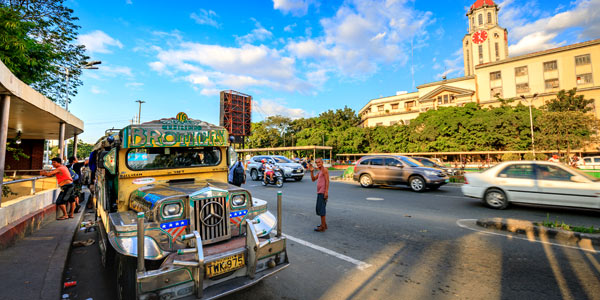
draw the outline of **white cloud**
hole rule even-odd
[[[125,76],[129,77],[133,77],[132,71],[131,68],[123,66],[117,66],[105,65],[103,64],[97,71],[102,75],[109,77]]]
[[[211,26],[216,28],[220,28],[220,24],[214,19],[219,17],[218,16],[214,11],[210,10],[200,9],[199,14],[193,13],[189,16],[198,23],[198,24]]]
[[[285,102],[281,100],[274,101],[272,100],[264,99],[261,101],[257,100],[253,101],[253,110],[261,114],[265,117],[279,115],[288,117],[292,119],[304,118],[309,116],[305,110],[298,108],[288,108]]]
[[[126,0],[126,4],[131,5],[133,4],[132,0]]]
[[[255,23],[256,28],[252,30],[249,34],[239,37],[236,37],[236,42],[239,44],[250,44],[254,42],[255,41],[264,41],[268,39],[272,38],[273,34],[268,30],[263,27],[259,22],[254,19],[252,19]]]
[[[86,34],[79,35],[78,39],[78,43],[85,46],[87,51],[91,53],[113,53],[109,48],[110,46],[114,46],[120,49],[124,47],[121,42],[111,37],[102,31],[97,30],[90,33]]]
[[[566,10],[563,4],[548,12],[544,12],[537,7],[538,3],[531,1],[523,3],[512,0],[506,0],[501,3],[500,18],[500,24],[508,28],[510,43],[509,52],[510,56],[516,56],[532,52],[558,47],[564,44],[598,38],[600,34],[600,0],[585,0],[571,3],[571,7]],[[574,33],[566,37],[561,37],[561,34],[573,29]],[[562,38],[569,38],[575,40],[566,41]],[[557,13],[560,9],[565,11]]]
[[[90,91],[92,92],[90,93],[97,94],[105,94],[106,92],[107,91],[103,90],[96,86],[92,86]]]
[[[444,65],[445,71],[441,73],[436,74],[434,80],[441,80],[444,76],[448,77],[452,75],[458,77],[464,75],[464,60],[462,47],[453,53],[450,59],[444,59]],[[437,70],[443,67],[437,63],[432,68]]]
[[[408,58],[406,51],[412,38],[425,41],[425,27],[432,22],[431,12],[422,12],[414,10],[404,1],[392,1],[378,2],[363,0],[349,0],[341,6],[333,17],[320,20],[323,29],[324,35],[320,37],[296,40],[289,43],[286,49],[298,58],[316,61],[326,67],[334,67],[346,76],[357,77],[369,76],[377,71],[380,64],[404,64]]]
[[[284,27],[284,31],[287,32],[292,33],[294,29],[297,25],[296,23],[292,24],[291,24]]]
[[[307,14],[308,9],[309,5],[314,4],[319,4],[314,1],[310,0],[273,0],[273,8],[281,11],[285,14],[290,13],[295,16],[303,16]]]
[[[125,84],[125,87],[129,88],[133,90],[140,90],[144,85],[144,83],[136,82],[129,82]]]

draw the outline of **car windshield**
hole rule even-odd
[[[420,159],[419,162],[425,166],[432,167],[440,167],[437,164],[427,159]]]
[[[414,159],[407,157],[400,157],[400,158],[402,161],[403,162],[411,167],[423,167],[424,165],[418,161]]]
[[[283,156],[275,156],[271,158],[277,163],[291,163],[294,162],[289,159]]]
[[[127,152],[126,163],[129,169],[134,170],[152,170],[159,169],[182,168],[192,167],[215,166],[219,164],[221,160],[221,152],[219,148],[215,147],[196,147],[194,148],[146,148],[132,149]]]

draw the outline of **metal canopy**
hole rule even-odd
[[[8,127],[8,138],[14,138],[20,130],[22,139],[40,139],[55,140],[59,139],[59,127],[61,123],[65,123],[65,139],[70,138],[82,133],[84,129],[83,121],[73,115],[20,80],[0,61],[0,95],[6,95],[10,96],[10,103]]]

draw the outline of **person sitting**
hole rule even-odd
[[[273,181],[274,169],[272,164],[271,163],[267,163],[267,161],[263,159],[262,161],[265,174],[264,172],[265,181],[268,175],[271,182]]]

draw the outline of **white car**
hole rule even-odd
[[[584,157],[580,159],[577,163],[577,167],[581,169],[600,169],[600,156],[594,156],[590,157]]]
[[[600,209],[600,178],[593,177],[583,172],[558,163],[539,161],[510,161],[501,163],[481,173],[465,173],[465,182],[461,189],[465,196],[482,199],[487,206],[497,209],[503,209],[513,202]]]

